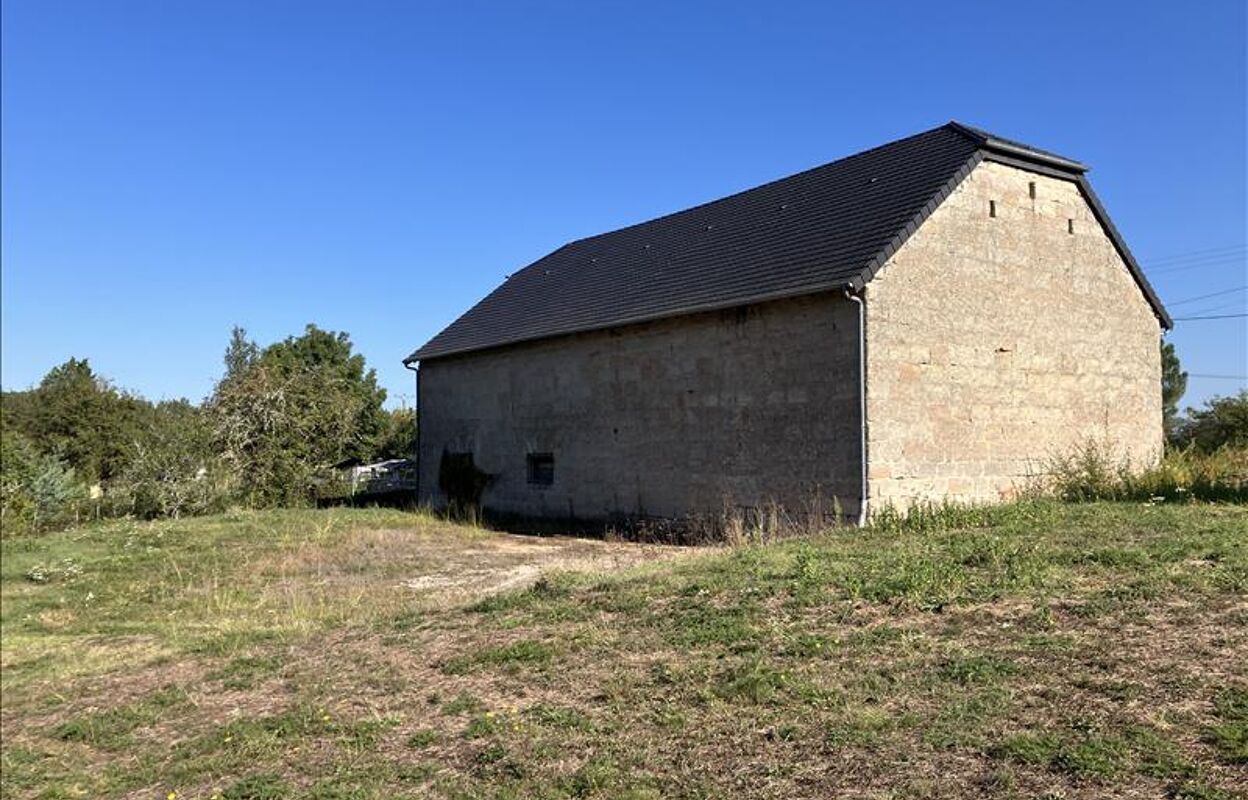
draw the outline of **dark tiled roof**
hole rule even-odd
[[[509,277],[503,284],[405,360],[410,362],[553,336],[840,288],[860,288],[984,156],[1025,161],[1084,183],[1082,164],[955,123],[950,124],[699,206],[616,231],[572,242]],[[1163,321],[1169,321],[1114,230],[1114,237]]]

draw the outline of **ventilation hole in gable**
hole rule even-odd
[[[996,200],[989,200],[989,216],[994,219],[997,215]]]
[[[1036,198],[1036,183],[1032,180],[1029,184],[1029,196],[1032,200]]]
[[[1074,228],[1074,222],[1073,218],[1068,218],[1067,223],[1068,221],[1067,229],[1068,233],[1073,235],[1075,231]]]

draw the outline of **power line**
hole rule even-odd
[[[1172,306],[1184,304],[1200,300],[1211,298],[1243,291],[1248,288],[1248,285],[1243,285],[1234,288],[1205,294],[1167,303],[1167,305]]]
[[[1188,377],[1192,377],[1208,379],[1248,380],[1248,375],[1233,375],[1213,374],[1191,373],[1186,373]]]
[[[1244,301],[1230,301],[1185,312],[1192,316],[1209,315],[1215,314],[1230,309],[1239,309],[1244,307]]]
[[[1160,266],[1175,263],[1234,255],[1248,250],[1248,245],[1240,244],[1179,253],[1148,260],[1149,265]]]
[[[1150,275],[1158,275],[1242,263],[1248,255],[1248,246],[1240,244],[1186,252],[1144,261],[1146,268]]]
[[[1173,317],[1172,321],[1216,320],[1217,319],[1227,319],[1248,317],[1248,313],[1242,313],[1238,314],[1216,315],[1184,317]]]
[[[1158,269],[1150,268],[1148,271],[1150,275],[1157,276],[1200,269],[1204,269],[1242,264],[1246,258],[1242,255],[1188,263]]]
[[[1201,249],[1190,251],[1185,251],[1160,257],[1157,260],[1161,261],[1187,257],[1191,255],[1222,251],[1248,248],[1248,243],[1236,243]]]

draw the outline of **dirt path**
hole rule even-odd
[[[696,552],[697,548],[586,539],[561,536],[540,537],[498,533],[488,533],[470,543],[465,543],[462,538],[426,539],[419,543],[421,571],[401,581],[406,588],[452,600],[486,595],[532,585],[545,573],[564,571],[613,572],[642,563],[681,557]]]

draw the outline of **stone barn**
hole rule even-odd
[[[567,519],[674,518],[776,504],[796,511],[838,503],[846,517],[861,518],[874,508],[947,500],[983,502],[1007,497],[1051,457],[1094,439],[1141,463],[1157,459],[1162,446],[1159,337],[1171,321],[1075,160],[952,123],[709,203],[568,244],[519,271],[404,361],[418,372],[420,499],[437,507],[461,501],[506,514]]]

